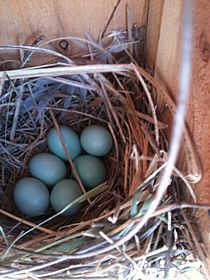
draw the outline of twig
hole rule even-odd
[[[52,110],[50,110],[50,114],[54,124],[56,130],[58,134],[64,149],[65,153],[67,157],[73,172],[76,177],[77,180],[81,189],[84,194],[86,193],[86,191],[79,176],[77,171],[71,158],[67,148],[64,140],[60,130],[59,126]],[[91,206],[91,202],[90,199],[87,199],[88,202]]]
[[[114,7],[108,20],[101,34],[101,38],[103,38],[111,21],[114,16],[115,13],[121,1],[122,0],[118,0]]]
[[[52,234],[56,234],[56,232],[52,230],[45,228],[41,226],[38,226],[37,225],[24,219],[18,217],[1,209],[0,208],[0,213],[2,213],[2,214],[7,216],[15,220],[27,225],[31,227],[33,227],[37,226],[36,229],[37,227],[37,229],[50,235]]]
[[[131,11],[129,6],[127,5],[126,9],[127,11],[127,23],[128,37],[128,41],[131,42],[132,42],[132,16]],[[133,44],[130,44],[129,46],[129,50],[132,57],[133,55]]]
[[[23,89],[21,86],[19,93],[18,91],[16,94],[16,104],[15,113],[14,115],[12,127],[10,135],[10,140],[12,141],[14,140],[16,128],[17,126],[19,113],[22,101]]]

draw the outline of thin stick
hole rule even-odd
[[[24,219],[18,217],[1,209],[0,208],[0,213],[2,213],[2,214],[7,216],[13,219],[29,226],[33,228],[34,227],[35,227],[39,230],[46,233],[51,235],[51,234],[55,235],[56,233],[56,232],[49,229],[45,228],[41,226],[36,227],[38,226],[37,225]]]
[[[149,18],[150,4],[150,0],[147,0],[145,6],[145,11],[146,9],[145,13],[146,17],[145,15],[145,25],[143,38],[144,42],[143,51],[143,68],[147,67],[146,66],[147,50],[147,43],[148,39],[147,41],[148,36],[147,38],[148,26]]]
[[[109,122],[105,120],[100,118],[93,115],[91,115],[87,113],[76,110],[70,109],[72,110],[68,109],[61,108],[49,107],[45,107],[46,110],[61,111],[70,113],[70,112],[74,114],[79,114],[77,115],[85,116],[91,119],[95,119],[95,120],[99,121],[108,125]]]
[[[59,126],[52,110],[50,110],[50,114],[52,119],[55,126],[55,128],[62,143],[64,150],[69,162],[73,172],[76,177],[76,178],[83,193],[86,194],[86,191],[79,176],[77,171],[71,158],[67,148],[64,140],[60,130]],[[91,205],[91,202],[89,198],[87,200],[90,205]]]
[[[124,157],[124,175],[125,173],[124,178],[124,192],[126,196],[127,198],[128,196],[128,166],[129,160],[128,162],[129,156],[129,148],[128,143],[125,148]]]
[[[154,124],[155,122],[153,118],[152,117],[141,112],[137,112],[139,111],[136,112],[140,119],[142,119]],[[164,129],[168,127],[168,125],[159,121],[158,122],[158,129]]]
[[[18,121],[19,113],[21,105],[23,92],[23,88],[21,88],[19,93],[18,91],[16,94],[17,98],[17,99],[14,117],[13,120],[12,128],[11,131],[10,136],[10,140],[13,141],[15,136],[16,129]]]
[[[131,11],[129,6],[127,5],[126,9],[127,11],[127,23],[128,37],[128,41],[131,42],[132,42],[132,16]],[[133,56],[133,44],[130,44],[128,45],[130,54]]]
[[[114,16],[115,13],[121,1],[122,0],[118,0],[115,6],[114,7],[112,12],[105,26],[103,32],[102,30],[101,38],[103,38],[111,21]]]

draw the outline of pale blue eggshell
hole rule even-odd
[[[54,155],[45,153],[41,153],[36,155],[32,158],[32,159],[29,164],[29,170],[32,176],[37,178],[43,182],[45,184],[50,187],[54,186],[55,184],[63,179],[67,176],[67,169],[64,162],[61,159]]]
[[[70,128],[64,126],[60,126],[60,130],[64,140],[66,146],[72,160],[78,156],[81,152],[81,146],[79,138],[77,134]],[[55,128],[52,128],[49,133],[47,139],[49,149],[56,155],[61,158],[67,161],[68,159],[61,141],[57,132]]]
[[[80,139],[83,149],[89,154],[96,156],[103,156],[110,152],[113,146],[113,142],[112,137],[109,131],[104,127],[97,125],[92,125],[87,127],[82,131]]]
[[[97,186],[105,181],[106,175],[106,169],[103,163],[99,158],[89,155],[83,155],[78,157],[74,160],[74,164],[78,174],[82,182],[87,189],[91,189]],[[75,178],[74,174],[73,175]]]
[[[50,199],[51,203],[52,206],[55,211],[58,212],[65,208],[68,204],[72,202],[83,194],[78,183],[76,181],[69,179],[64,179],[56,184],[53,189],[51,193]],[[81,204],[76,204],[64,212],[63,215],[67,215],[69,216],[73,215],[77,213],[81,206]]]
[[[14,192],[14,200],[17,207],[22,213],[28,216],[32,217],[36,217],[42,214],[46,211],[49,206],[50,197],[48,189],[42,182],[34,178],[28,177],[27,177],[18,181],[15,187]]]

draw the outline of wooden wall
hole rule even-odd
[[[187,123],[191,134],[194,140],[202,164],[203,174],[202,180],[195,186],[195,192],[198,198],[198,202],[203,203],[210,204],[210,30],[210,0],[194,0],[194,28],[193,51],[193,70],[187,116]],[[182,0],[173,1],[173,6],[170,0],[161,1],[157,0],[151,0],[150,16],[153,17],[149,22],[149,32],[148,41],[151,48],[148,55],[155,66],[155,76],[162,81],[175,99],[177,95],[177,80],[179,72],[180,32],[181,28],[180,21],[180,17],[182,9]],[[205,209],[197,212],[197,220],[198,226],[197,230],[201,233],[204,242],[210,254],[210,217]],[[155,26],[160,26],[160,31],[156,33]],[[152,40],[154,34],[157,40]]]
[[[83,36],[84,31],[90,32],[93,36],[97,37],[102,30],[108,19],[112,11],[114,6],[117,2],[116,0],[23,0],[0,0],[0,22],[1,26],[0,33],[0,44],[10,44],[27,42],[32,35],[38,34],[38,35],[42,34],[46,35],[47,39],[68,35],[77,36]],[[122,0],[110,25],[111,29],[125,27],[126,21],[126,5],[130,6],[133,22],[143,25],[145,12],[145,0]]]
[[[29,43],[31,37],[42,34],[46,35],[47,39],[68,35],[82,36],[85,30],[89,32],[96,37],[103,28],[109,17],[114,5],[116,4],[117,0],[12,0],[0,0],[0,44]],[[189,100],[188,112],[187,119],[190,130],[196,144],[202,162],[203,170],[203,179],[196,187],[196,192],[199,198],[199,202],[210,203],[210,109],[210,62],[209,58],[210,48],[210,18],[209,14],[210,8],[210,0],[195,0],[194,19],[193,73],[192,84]],[[149,0],[149,13],[147,39],[147,53],[150,63],[155,66],[155,76],[163,81],[173,96],[176,97],[177,93],[177,79],[179,71],[179,46],[181,25],[180,24],[180,19],[182,7],[182,0]],[[144,24],[146,20],[146,10],[147,0],[122,0],[116,13],[114,18],[110,24],[110,28],[118,28],[126,26],[126,5],[129,5],[131,10],[133,23]],[[209,235],[210,229],[210,218],[206,211],[200,211],[198,222],[201,224],[199,228],[203,235],[206,245],[210,244],[210,239]]]
[[[187,120],[199,153],[202,164],[203,172],[203,177],[201,181],[197,186],[196,193],[200,202],[210,204],[210,0],[195,0],[195,5],[194,20],[195,18],[194,31],[194,36],[193,69],[192,85],[190,95]],[[198,220],[199,225],[198,229],[202,234],[207,247],[210,255],[210,216],[207,212],[203,210],[198,213]]]

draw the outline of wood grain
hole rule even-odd
[[[96,39],[103,30],[112,12],[117,0],[32,0],[0,0],[0,22],[1,26],[0,33],[0,45],[7,44],[26,44],[31,45],[35,38],[41,35],[45,35],[45,41],[55,38],[71,35],[72,36],[84,37],[84,33],[88,32]],[[109,26],[107,32],[114,29],[125,28],[127,21],[126,11],[128,6],[131,12],[132,18],[132,24],[137,23],[138,26],[142,26],[145,22],[145,6],[146,0],[121,0],[121,1]],[[64,52],[59,46],[59,42],[53,44],[53,48],[68,56],[74,54],[79,49],[70,43],[67,49]],[[0,60],[17,59],[19,52],[14,51],[1,51],[0,56]],[[37,65],[45,61],[49,61],[49,56],[39,56],[33,55],[33,59],[32,64]],[[13,69],[17,67],[16,63],[11,65],[7,66]]]
[[[200,203],[206,203],[210,204],[210,122],[210,37],[210,19],[209,15],[210,7],[210,0],[196,0],[194,3],[194,28],[193,51],[193,70],[187,117],[187,122],[191,135],[193,139],[201,161],[203,172],[203,178],[195,187],[196,194]],[[176,100],[177,93],[178,77],[179,72],[180,36],[181,27],[180,22],[182,7],[182,0],[176,0],[172,6],[170,1],[164,1],[161,20],[160,34],[158,44],[156,59],[155,77],[164,82],[167,89]],[[206,210],[200,210],[197,215],[198,232],[199,230],[203,241],[210,255],[210,218]]]
[[[160,27],[161,25],[162,15],[164,0],[149,0],[149,9],[148,18],[147,37],[147,48],[146,53],[147,57],[147,61],[150,67],[154,67],[156,63],[156,58],[159,40],[160,34]]]
[[[210,31],[210,18],[209,14],[210,8],[210,0],[196,0],[195,2],[194,19],[194,34],[193,57],[193,70],[192,83],[189,102],[188,114],[187,118],[189,126],[198,150],[202,164],[203,172],[203,177],[199,184],[196,187],[196,193],[200,203],[206,203],[210,204]],[[207,211],[199,210],[197,217],[198,229],[202,236],[206,247],[209,253],[209,268],[210,266],[210,217]]]
[[[0,36],[0,44],[12,44],[28,42],[32,35],[43,34],[49,39],[56,37],[68,35],[77,36],[83,36],[85,31],[90,32],[96,39],[105,25],[117,1],[115,0],[43,0],[0,0],[0,21],[1,25]],[[145,0],[122,0],[111,22],[109,30],[112,29],[118,29],[126,26],[126,5],[129,5],[132,15],[133,22],[142,25],[144,21],[144,14]]]
[[[159,40],[157,48],[157,52],[155,68],[155,76],[161,81],[162,81],[167,89],[172,95],[174,97],[176,96],[179,67],[179,55],[180,47],[179,49],[181,21],[180,23],[182,7],[182,0],[175,0],[171,5],[171,1],[164,1],[162,9],[162,13],[160,29],[160,33]]]

